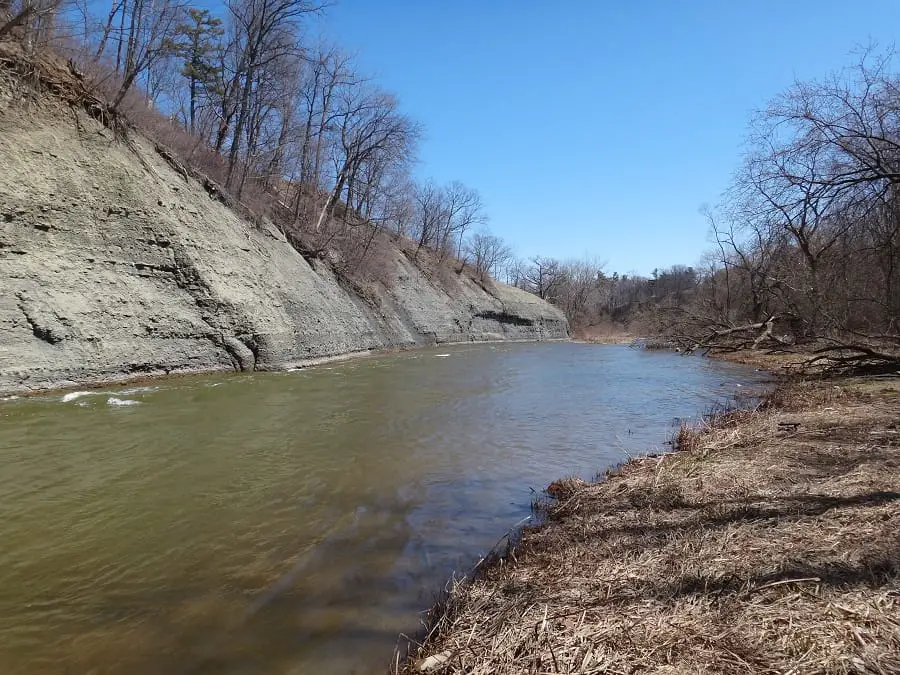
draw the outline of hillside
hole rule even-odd
[[[24,111],[0,85],[0,368],[0,393],[12,393],[148,374],[226,369],[263,370],[289,367],[316,359],[367,350],[464,341],[558,339],[569,335],[563,313],[529,293],[494,282],[481,283],[472,275],[413,258],[391,243],[381,255],[379,279],[365,286],[340,280],[324,260],[306,261],[273,224],[254,225],[238,216],[194,179],[180,174],[154,149],[153,143],[136,135],[125,145],[106,128],[73,107],[41,100]]]

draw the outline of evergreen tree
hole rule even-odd
[[[213,17],[207,9],[190,8],[188,12],[187,21],[178,25],[175,30],[175,36],[171,41],[169,47],[174,55],[184,59],[181,74],[189,80],[189,97],[188,128],[192,134],[196,133],[196,117],[201,88],[208,89],[219,79],[221,68],[214,63],[212,58],[220,48],[219,38],[224,34],[220,19]]]

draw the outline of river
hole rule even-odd
[[[99,674],[384,673],[400,632],[412,632],[437,591],[454,571],[464,570],[530,511],[531,498],[555,478],[576,474],[587,478],[635,453],[663,447],[677,418],[694,417],[761,380],[749,369],[704,359],[611,346],[558,343],[456,346],[374,357],[291,372],[173,378],[145,384],[0,402],[0,672],[8,675]]]

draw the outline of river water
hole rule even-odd
[[[663,446],[677,418],[696,416],[759,381],[758,373],[705,359],[612,346],[559,343],[462,346],[375,357],[288,373],[177,378],[144,385],[0,402],[0,674],[384,673],[399,633],[416,631],[422,612],[451,573],[468,567],[529,511],[533,496],[555,478],[575,474],[588,478],[632,454]]]

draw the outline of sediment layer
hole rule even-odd
[[[379,261],[379,279],[363,291],[340,280],[325,262],[304,259],[273,224],[253,225],[236,214],[192,178],[180,174],[146,141],[136,136],[126,147],[95,121],[70,108],[46,106],[23,113],[4,100],[0,112],[0,394],[162,373],[227,369],[255,370],[288,367],[313,359],[369,350],[448,342],[562,339],[569,334],[563,313],[533,295],[502,284],[477,280],[468,273],[438,269],[431,263],[413,260],[395,245]]]

